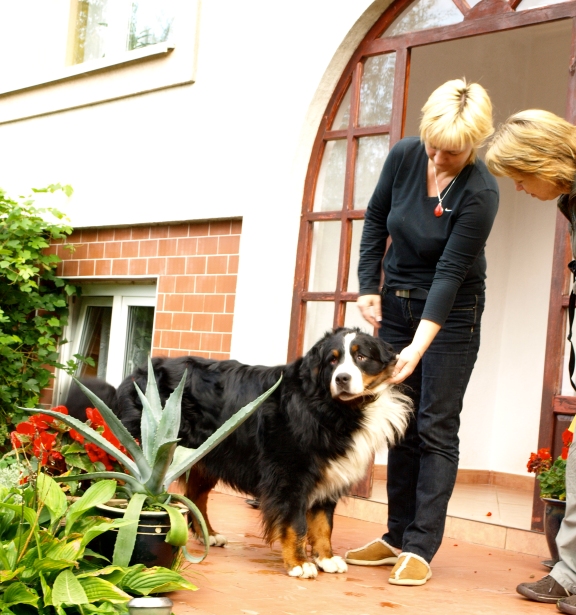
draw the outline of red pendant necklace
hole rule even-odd
[[[434,210],[434,215],[437,217],[441,217],[445,211],[443,207],[443,202],[452,186],[453,186],[461,171],[457,174],[449,185],[444,194],[444,196],[441,196],[437,180],[436,169],[435,171],[435,166],[433,163],[433,170],[435,182],[437,190],[439,203]],[[447,209],[446,209],[446,211],[452,211]]]

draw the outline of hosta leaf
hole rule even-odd
[[[124,590],[142,595],[148,595],[152,593],[163,593],[185,589],[194,590],[198,588],[185,579],[182,575],[177,572],[161,567],[144,568],[142,567],[129,572],[124,578],[121,585]]]
[[[39,502],[47,508],[50,514],[51,523],[54,523],[64,516],[68,507],[66,497],[57,483],[49,476],[40,472],[37,477],[37,486]]]
[[[83,551],[82,541],[81,537],[76,539],[68,541],[62,541],[57,545],[52,547],[45,553],[45,557],[55,560],[60,560],[60,559],[72,561],[76,561]]]
[[[24,567],[20,567],[13,571],[9,570],[0,570],[0,583],[4,583],[12,579],[20,574],[21,574],[24,569]]]
[[[37,593],[31,588],[27,588],[25,584],[20,582],[16,582],[9,585],[3,593],[3,601],[6,606],[10,606],[18,604],[29,604],[37,607],[37,605],[39,598]]]
[[[66,524],[65,533],[69,535],[75,522],[81,515],[95,506],[103,504],[113,498],[116,490],[117,484],[115,480],[103,480],[95,483],[90,486],[82,497],[74,502],[70,507],[66,516]]]
[[[78,579],[85,592],[88,599],[91,603],[102,600],[114,603],[122,603],[130,600],[131,596],[110,582],[98,577],[85,577]]]
[[[43,597],[44,606],[52,606],[52,588],[48,584],[43,574],[39,573]]]
[[[33,566],[34,570],[38,571],[42,573],[45,572],[49,573],[58,571],[66,568],[70,568],[76,565],[75,559],[56,559],[49,557],[42,558],[38,558],[34,561]]]
[[[56,577],[53,588],[52,595],[52,601],[55,606],[64,604],[67,605],[75,605],[86,604],[89,602],[85,592],[79,581],[70,570],[65,570]]]

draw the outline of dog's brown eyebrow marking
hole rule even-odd
[[[356,344],[352,346],[351,347],[351,352],[357,352],[359,348],[360,347]]]
[[[334,349],[333,351],[332,349],[332,355],[336,358],[338,358],[340,354],[338,350]]]

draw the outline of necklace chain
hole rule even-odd
[[[449,185],[442,197],[438,184],[436,171],[434,163],[433,166],[433,170],[435,182],[437,190],[439,203],[437,207],[438,207],[440,211],[440,216],[444,212],[443,201],[446,197],[452,186],[453,186],[461,171],[456,175]]]

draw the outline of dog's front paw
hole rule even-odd
[[[217,546],[224,547],[227,543],[227,537],[221,534],[215,534],[209,536],[209,546]],[[204,544],[204,538],[200,535],[194,534],[194,536],[200,544]]]
[[[316,565],[325,572],[330,573],[342,573],[347,572],[347,565],[341,556],[334,556],[330,558],[315,558]]]
[[[303,578],[316,578],[318,574],[318,570],[314,564],[309,562],[306,562],[301,565],[296,566],[288,571],[289,576]]]

